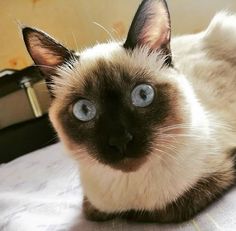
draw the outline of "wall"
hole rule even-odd
[[[18,29],[17,20],[26,25],[34,26],[46,31],[50,34],[57,38],[72,49],[81,49],[87,46],[90,46],[97,42],[106,41],[109,37],[108,33],[92,22],[96,22],[104,26],[116,38],[120,38],[124,37],[136,9],[141,0],[121,0],[117,1],[107,0],[7,0],[0,0],[0,42],[1,46],[0,53],[0,69],[11,68],[19,69],[33,63],[27,54]],[[229,9],[236,12],[236,0],[168,0],[172,18],[173,30],[174,34],[179,34],[199,31],[206,26],[211,17],[218,11],[222,9]]]

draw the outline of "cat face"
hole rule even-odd
[[[183,114],[178,108],[178,101],[183,98],[181,91],[173,85],[175,81],[169,79],[168,74],[176,79],[176,71],[169,67],[161,68],[162,64],[155,61],[153,68],[157,68],[157,70],[151,69],[153,59],[156,60],[156,54],[152,57],[143,51],[141,52],[137,51],[136,57],[128,52],[123,48],[115,44],[103,45],[109,51],[112,57],[100,55],[97,58],[93,57],[92,62],[86,52],[92,53],[101,48],[95,47],[92,51],[88,51],[81,54],[80,59],[72,69],[59,71],[59,76],[64,76],[64,84],[60,78],[54,91],[55,95],[50,112],[50,117],[54,125],[61,136],[62,140],[67,140],[74,152],[82,147],[86,150],[84,152],[103,163],[116,168],[131,170],[135,169],[146,160],[149,154],[155,151],[155,143],[160,144],[162,141],[158,134],[159,128],[181,123]],[[147,59],[145,64],[141,65],[141,59]],[[150,94],[146,88],[151,89]],[[137,62],[140,58],[140,64]]]
[[[78,55],[72,52],[41,31],[29,28],[24,28],[23,33],[27,48],[36,64],[40,66],[41,70],[45,75],[53,96],[52,105],[49,111],[50,118],[60,138],[76,158],[91,161],[95,161],[123,171],[134,171],[144,164],[153,153],[157,153],[162,144],[170,143],[172,138],[163,140],[161,131],[163,127],[172,126],[190,121],[191,116],[187,107],[191,101],[186,96],[186,91],[192,91],[184,79],[172,66],[170,47],[170,23],[168,10],[164,1],[160,0],[144,0],[140,6],[131,25],[126,42],[101,44],[86,50]],[[174,129],[176,133],[183,131],[180,129]]]

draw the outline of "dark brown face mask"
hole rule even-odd
[[[81,144],[86,147],[88,152],[93,158],[98,160],[115,168],[121,168],[125,161],[133,161],[135,166],[137,166],[136,162],[142,160],[152,151],[151,144],[153,141],[153,136],[156,140],[156,128],[161,125],[170,113],[171,109],[170,101],[173,100],[169,93],[174,93],[172,88],[167,84],[158,84],[153,81],[153,76],[140,70],[136,76],[130,76],[129,71],[117,64],[108,63],[102,61],[93,69],[88,72],[88,76],[84,76],[83,87],[79,90],[83,93],[83,97],[74,93],[70,96],[69,105],[61,109],[57,117],[61,124],[67,137],[75,143]],[[78,119],[80,115],[76,116],[73,112],[73,107],[77,102],[82,103],[85,99],[85,106],[91,107],[86,102],[90,101],[94,108],[89,108],[82,112],[83,108],[79,106],[78,113],[86,114],[88,110],[96,110],[96,114],[92,118],[87,121]],[[154,91],[150,102],[146,105],[140,104],[147,102],[145,97],[149,97],[146,86]]]

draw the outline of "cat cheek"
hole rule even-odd
[[[57,101],[56,98],[52,103],[51,107],[49,109],[49,118],[61,141],[62,139],[68,149],[71,150],[76,150],[77,148],[77,144],[74,142],[67,136],[63,126],[61,122],[60,116],[60,112],[62,109],[60,105]]]

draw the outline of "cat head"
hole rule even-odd
[[[50,118],[61,140],[77,159],[82,160],[92,161],[124,171],[134,171],[142,166],[153,155],[163,155],[162,148],[167,143],[173,141],[176,137],[163,138],[163,128],[173,127],[172,133],[181,133],[183,128],[178,127],[179,124],[191,122],[191,102],[190,95],[191,89],[182,75],[173,67],[171,55],[170,42],[171,33],[169,12],[165,0],[144,0],[139,7],[130,27],[127,38],[125,42],[100,44],[77,54],[68,49],[43,32],[32,28],[23,28],[23,36],[27,49],[35,63],[44,74],[52,96],[52,104],[49,111]]]

